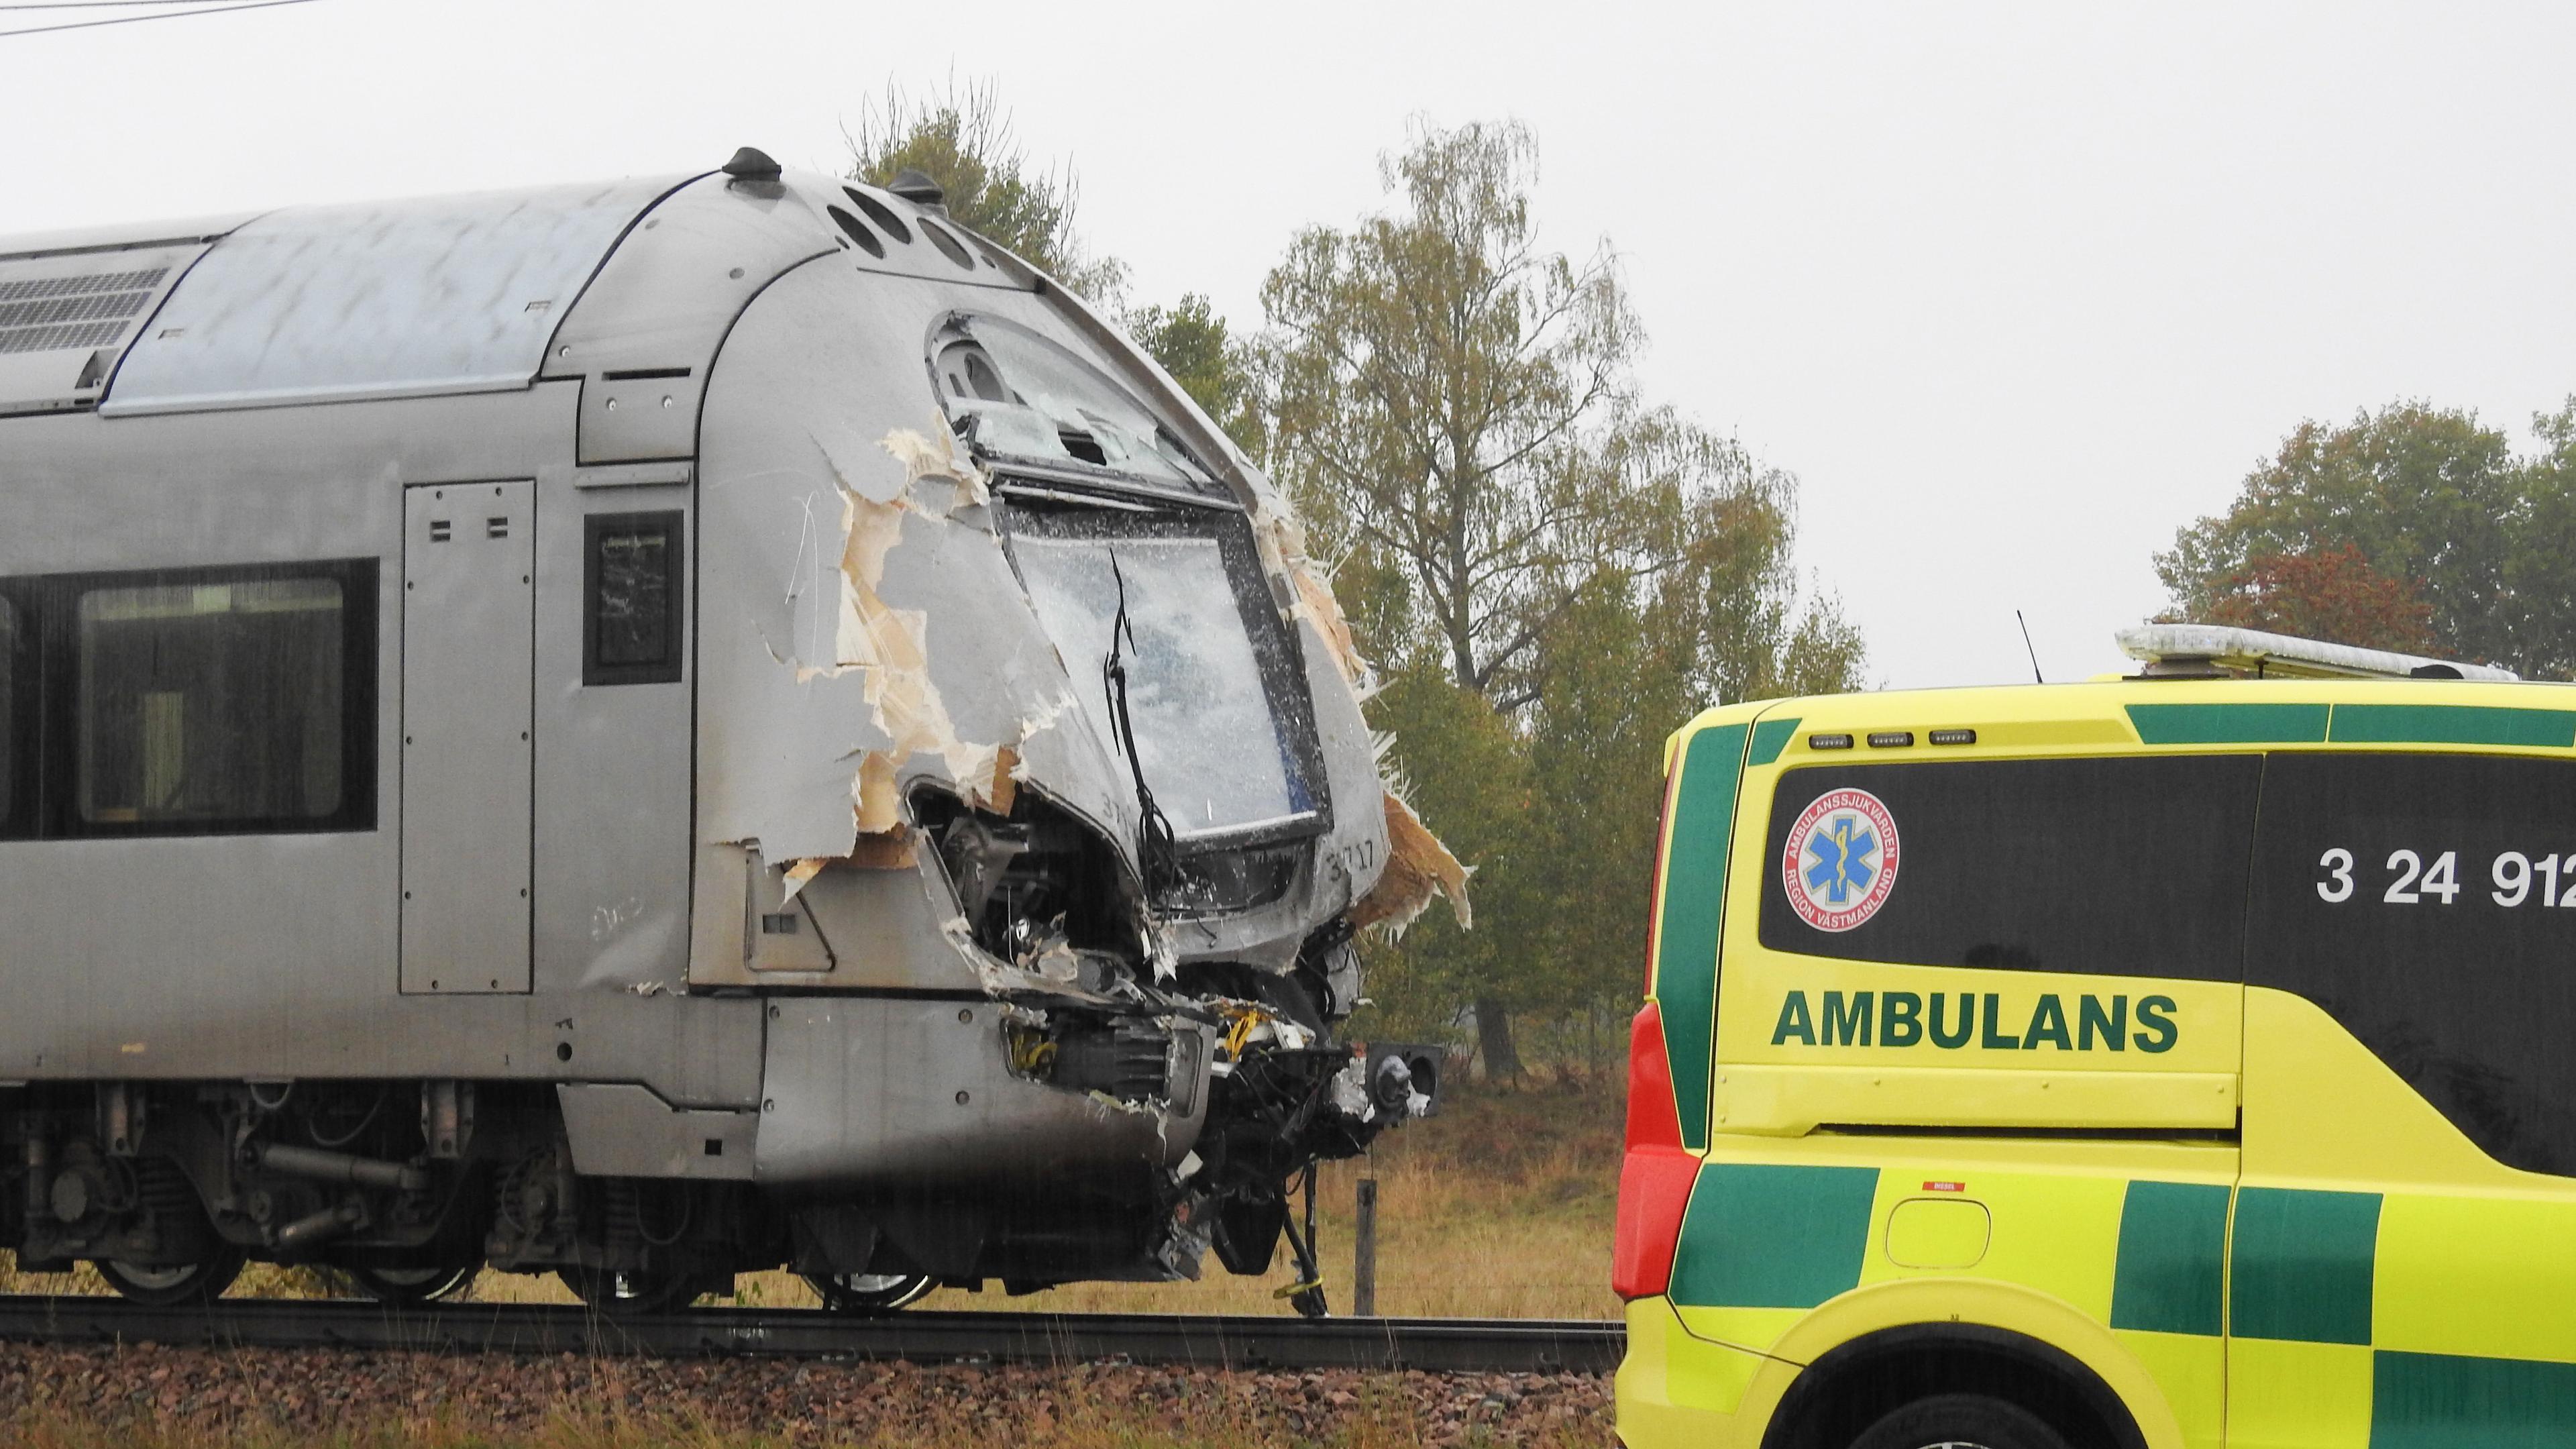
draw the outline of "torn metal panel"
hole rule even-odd
[[[819,820],[810,790],[777,801],[782,810],[727,823],[724,838],[758,841],[768,857],[803,861],[782,883],[790,899],[824,862],[877,851],[907,820],[906,792],[930,777],[975,808],[1008,813],[995,781],[1042,782],[1052,796],[1101,828],[1134,870],[1152,875],[1136,843],[1153,837],[1138,793],[1093,678],[1101,651],[1032,639],[1024,566],[1014,569],[994,537],[991,468],[963,452],[947,419],[884,429],[871,444],[865,417],[844,407],[808,412],[800,424],[810,463],[795,470],[829,483],[796,499],[800,525],[787,550],[792,623],[766,634],[764,652],[808,693],[858,680],[860,728],[834,756],[848,803],[847,825],[822,834],[796,822]],[[1382,798],[1352,813],[1302,870],[1290,911],[1365,899],[1369,923],[1409,922],[1435,894],[1463,903],[1466,873],[1407,812]],[[1316,687],[1306,706],[1334,723],[1328,799],[1354,795],[1348,761],[1365,749],[1352,707],[1374,683],[1335,600],[1309,560],[1293,517],[1263,488],[1249,514],[1261,570],[1290,625],[1330,659],[1342,699]],[[1286,964],[1303,929],[1261,911],[1139,924],[1147,954],[1176,961],[1221,955]],[[1025,325],[1046,322],[1047,308],[1026,298],[976,299]],[[781,290],[850,293],[826,270],[785,279]],[[813,781],[822,767],[807,754],[796,778]],[[1383,876],[1395,856],[1403,858],[1391,884]],[[1016,768],[1000,767],[1004,748],[1016,755]],[[1198,808],[1183,824],[1215,818]],[[806,386],[831,368],[805,370]]]
[[[1265,565],[1272,574],[1287,579],[1293,596],[1290,613],[1319,631],[1346,684],[1363,701],[1378,688],[1374,669],[1360,653],[1348,621],[1336,599],[1306,551],[1305,531],[1281,498],[1264,491],[1252,515]]]
[[[1435,897],[1446,899],[1461,929],[1473,928],[1467,885],[1470,870],[1428,829],[1390,781],[1382,790],[1387,852],[1383,873],[1350,913],[1352,924],[1398,936],[1418,918]],[[1345,614],[1306,554],[1303,528],[1275,495],[1266,497],[1255,515],[1267,562],[1290,580],[1295,598],[1290,611],[1320,633],[1353,696],[1362,701],[1378,687],[1372,665],[1359,653]]]
[[[939,1185],[1050,1180],[1068,1184],[1150,1166],[1166,1170],[1191,1150],[1204,1117],[1204,1053],[1191,1066],[1197,1110],[1186,1113],[1127,1111],[1119,1102],[1057,1087],[1014,1072],[1003,1008],[989,1004],[840,997],[807,997],[782,1000],[770,1027],[765,1078],[772,1109],[764,1115],[757,1148],[757,1178],[771,1185],[891,1186],[916,1192]]]
[[[1305,663],[1330,789],[1335,800],[1369,801],[1385,789],[1379,775],[1376,739],[1363,714],[1359,694],[1350,687],[1325,638],[1312,620],[1301,620]],[[1379,882],[1388,851],[1384,810],[1357,809],[1338,812],[1327,851],[1317,861],[1332,899],[1345,909],[1360,899]]]
[[[1041,290],[1042,301],[1087,341],[1109,355],[1123,354],[1131,371],[1155,386],[1157,399],[1252,512],[1268,572],[1283,595],[1283,608],[1321,634],[1354,696],[1362,702],[1378,687],[1374,670],[1359,651],[1347,621],[1321,572],[1308,556],[1302,527],[1272,483],[1158,363],[1135,348],[1080,297],[1052,287]],[[1384,802],[1389,848],[1385,879],[1359,881],[1367,923],[1398,931],[1418,917],[1436,895],[1448,899],[1462,927],[1472,920],[1465,881],[1470,873],[1389,787]],[[1365,843],[1339,842],[1346,856]]]
[[[1390,781],[1381,789],[1386,848],[1382,873],[1349,913],[1353,925],[1399,936],[1437,898],[1446,900],[1461,929],[1473,928],[1467,884],[1471,871],[1430,831]],[[1319,633],[1355,701],[1363,701],[1377,687],[1373,668],[1359,652],[1346,617],[1305,553],[1303,529],[1275,496],[1265,499],[1255,518],[1267,562],[1290,580],[1295,600],[1290,612]]]
[[[700,837],[710,841],[753,841],[774,862],[847,856],[858,833],[859,802],[853,794],[863,755],[895,746],[868,694],[878,681],[870,670],[837,668],[854,505],[846,504],[837,474],[844,471],[862,488],[880,486],[857,460],[835,468],[825,445],[854,461],[873,438],[920,412],[916,394],[899,411],[890,398],[869,432],[866,399],[892,391],[893,378],[846,311],[862,300],[855,280],[824,261],[795,268],[763,292],[737,324],[711,380],[701,445],[701,573],[739,579],[741,607],[701,612]],[[819,419],[849,431],[846,441],[815,437]]]
[[[857,840],[839,858],[884,856],[906,824],[898,786],[898,769],[915,755],[936,756],[962,797],[975,806],[1007,814],[1016,789],[1010,777],[1024,734],[1007,743],[964,740],[930,672],[929,611],[893,608],[884,600],[888,555],[903,541],[908,519],[917,531],[950,528],[959,509],[987,504],[990,486],[979,464],[958,455],[943,425],[935,439],[910,429],[893,430],[880,445],[901,469],[900,480],[888,485],[882,463],[870,470],[817,437],[841,496],[843,539],[838,571],[840,607],[829,664],[796,664],[800,682],[856,670],[865,676],[863,695],[888,746],[861,752],[850,787]],[[788,871],[790,896],[823,867],[823,858],[806,858]],[[965,547],[994,549],[988,536]]]
[[[909,865],[874,868],[849,859],[824,862],[788,898],[787,874],[797,863],[767,861],[757,848],[709,845],[700,852],[696,898],[697,945],[689,979],[692,990],[722,988],[941,991],[980,989],[944,928],[954,908],[941,904],[940,868],[916,833],[908,832],[895,850],[912,853]]]

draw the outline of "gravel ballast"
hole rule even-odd
[[[215,1441],[309,1436],[334,1443],[351,1434],[505,1442],[579,1427],[617,1441],[649,1444],[666,1434],[695,1446],[730,1440],[975,1446],[1114,1443],[1483,1444],[1611,1446],[1610,1378],[1591,1374],[1445,1374],[1350,1371],[1256,1372],[1098,1364],[1035,1367],[721,1359],[676,1361],[310,1350],[66,1346],[0,1343],[0,1425],[150,1429],[178,1444],[192,1431]]]

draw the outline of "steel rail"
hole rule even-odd
[[[1609,1321],[1292,1317],[994,1312],[904,1312],[881,1318],[846,1317],[816,1309],[704,1308],[641,1316],[612,1316],[570,1305],[460,1303],[405,1307],[339,1300],[225,1299],[214,1304],[163,1309],[102,1296],[0,1295],[0,1340],[101,1344],[145,1342],[174,1346],[233,1346],[520,1354],[578,1353],[662,1358],[752,1356],[940,1362],[1063,1363],[1106,1360],[1247,1370],[1349,1368],[1469,1372],[1611,1372],[1624,1352],[1624,1325]]]

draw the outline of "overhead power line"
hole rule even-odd
[[[7,30],[0,30],[0,38],[205,15],[213,15],[309,3],[314,0],[250,0],[246,3],[217,5],[181,10],[158,9],[154,12]],[[36,6],[0,5],[0,9],[41,8]],[[92,8],[88,5],[73,4],[62,7],[75,9]],[[113,0],[92,0],[97,4],[113,3]]]
[[[12,3],[0,3],[0,12],[15,11],[88,10],[151,6],[162,7],[184,4],[203,4],[205,0],[12,0]]]

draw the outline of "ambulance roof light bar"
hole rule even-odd
[[[2508,670],[2232,627],[2184,623],[2145,625],[2116,631],[2115,637],[2124,654],[2145,664],[2138,677],[2187,678],[2233,677],[2311,679],[2383,678],[2444,679],[2513,682],[2521,677]]]

